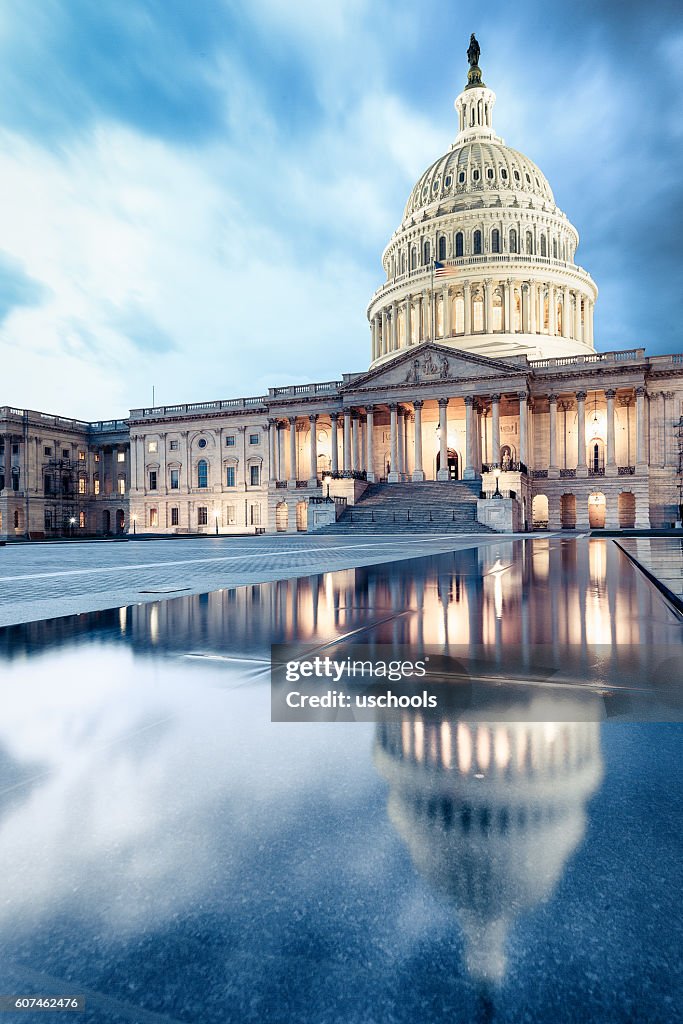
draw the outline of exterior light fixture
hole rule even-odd
[[[214,513],[215,523],[215,532],[217,536],[219,533],[219,511],[216,510]]]
[[[137,516],[133,514],[132,518],[133,526],[133,531],[134,537],[136,534],[136,530]]]
[[[327,490],[326,498],[328,502],[331,500],[330,495],[330,486],[332,478],[329,474],[324,477],[323,482],[326,484]]]
[[[499,488],[499,482],[501,471],[498,467],[494,471],[496,486],[495,492],[493,493],[492,497],[496,499],[502,499],[502,494]]]

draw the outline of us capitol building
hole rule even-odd
[[[148,534],[227,533],[351,528],[370,507],[373,521],[397,506],[428,500],[430,508],[456,509],[469,503],[479,528],[643,528],[669,525],[679,517],[683,402],[683,354],[646,357],[644,349],[596,352],[593,326],[598,290],[589,273],[575,262],[579,234],[556,203],[547,178],[529,158],[507,146],[493,128],[495,94],[483,81],[477,41],[471,36],[467,85],[454,102],[459,130],[449,149],[426,169],[410,193],[403,215],[382,256],[385,279],[369,302],[370,364],[366,372],[344,373],[341,380],[270,388],[267,395],[131,410],[128,420],[86,423],[33,411],[0,407],[0,538],[136,532]]]

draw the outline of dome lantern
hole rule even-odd
[[[482,79],[482,73],[478,64],[480,47],[473,33],[467,53],[470,65],[467,84],[455,101],[454,105],[459,117],[459,131],[456,141],[458,143],[476,138],[498,139],[492,129],[492,111],[496,98],[495,93],[485,85]]]

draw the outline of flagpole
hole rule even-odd
[[[435,260],[431,260],[431,310],[432,332],[431,341],[435,342],[435,307],[434,284],[434,274]]]

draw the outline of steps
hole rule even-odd
[[[346,509],[338,521],[317,531],[318,534],[361,534],[492,533],[490,529],[476,520],[476,503],[480,492],[481,480],[455,481],[413,483],[375,484],[369,486],[358,503]]]

